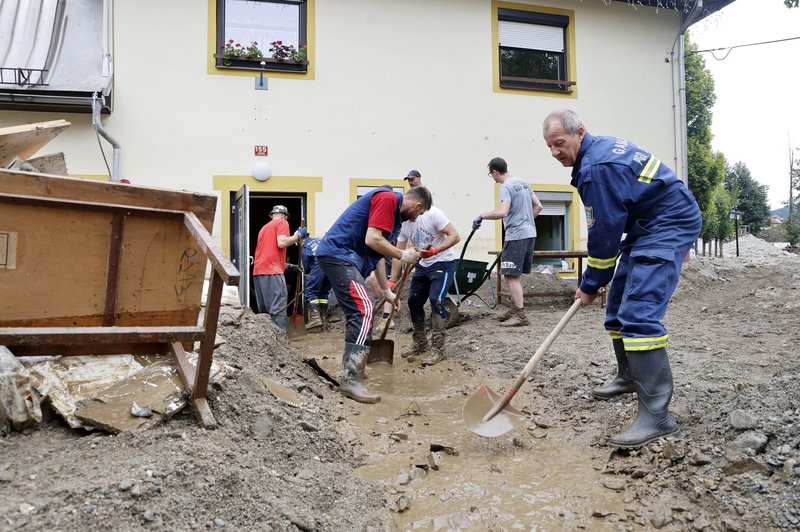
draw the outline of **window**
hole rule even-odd
[[[576,83],[568,80],[567,49],[567,30],[570,24],[570,17],[566,15],[498,8],[498,19],[499,86],[503,88],[544,90],[562,92],[571,92],[570,87]]]
[[[216,66],[221,68],[254,69],[260,70],[262,61],[266,63],[265,70],[296,72],[307,72],[307,60],[296,60],[290,56],[280,60],[274,59],[269,51],[272,42],[281,41],[283,47],[291,47],[296,51],[304,50],[307,45],[307,2],[303,0],[217,0],[217,11]],[[250,57],[224,57],[225,46],[232,41],[232,47],[237,44],[246,49],[253,43],[262,53],[262,57],[255,57],[251,52]]]

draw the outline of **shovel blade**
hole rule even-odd
[[[290,316],[288,325],[287,334],[289,339],[299,338],[297,337],[305,336],[307,333],[303,316],[301,315],[296,315],[294,316]]]
[[[485,384],[481,384],[477,390],[469,397],[464,405],[462,413],[465,424],[473,432],[484,437],[499,437],[514,429],[526,416],[511,406],[507,405],[487,422],[482,419],[501,400],[500,396]]]
[[[393,360],[394,344],[393,340],[382,340],[372,340],[368,357],[368,364],[377,363],[384,363],[393,364]]]

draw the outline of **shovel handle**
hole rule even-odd
[[[551,345],[561,332],[573,316],[582,305],[581,299],[576,299],[570,308],[540,346],[509,389],[505,393],[502,397],[484,417],[482,421],[487,422],[508,405],[511,400],[527,379],[531,372],[538,364]]]
[[[402,290],[404,284],[409,274],[413,269],[416,265],[416,263],[409,267],[403,266],[403,273],[399,282],[396,288],[396,293],[398,298]],[[396,310],[397,306],[395,302],[392,307],[384,329],[381,334],[380,340],[385,340],[386,335]],[[384,298],[384,302],[386,301]]]
[[[301,238],[298,242],[298,266],[299,270],[297,274],[295,286],[295,294],[294,305],[292,313],[292,318],[298,315],[298,300],[300,295],[304,290],[302,285],[304,280],[304,273],[302,267],[302,258],[303,242]],[[301,218],[300,223],[300,227],[304,227],[304,219]]]

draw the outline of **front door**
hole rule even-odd
[[[232,261],[240,272],[239,291],[241,305],[246,307],[250,306],[250,283],[252,259],[250,252],[249,225],[249,191],[247,185],[244,185],[236,192],[232,216],[233,220],[234,236],[232,240]]]

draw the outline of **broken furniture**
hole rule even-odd
[[[141,187],[113,182],[98,182],[0,169],[0,345],[6,345],[16,356],[57,355],[159,354],[173,356],[199,422],[209,428],[216,424],[206,399],[223,284],[237,285],[240,275],[210,235],[216,208],[216,195]],[[202,322],[199,326],[204,280],[210,264],[210,280]],[[191,364],[186,355],[199,342],[197,366]]]

